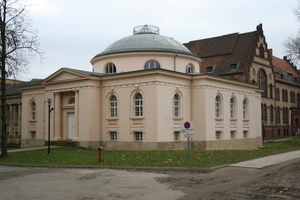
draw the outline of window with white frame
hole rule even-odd
[[[31,118],[32,120],[36,120],[36,104],[37,103],[33,102],[31,104]]]
[[[179,117],[179,110],[180,106],[179,108],[180,99],[178,94],[175,94],[173,100],[173,116],[175,117]]]
[[[116,141],[117,139],[117,132],[113,131],[115,132],[109,132],[111,142],[112,141]]]
[[[116,66],[112,63],[108,63],[106,66],[106,74],[109,74],[116,73]]]
[[[232,98],[230,100],[230,118],[235,118],[235,100],[236,99]]]
[[[174,134],[174,139],[175,141],[179,141],[180,139],[180,131],[175,131]]]
[[[141,132],[134,132],[134,137],[135,141],[143,141],[143,133]]]
[[[36,137],[36,131],[30,131],[30,135],[31,139],[35,139]]]
[[[248,110],[247,105],[247,101],[245,98],[243,101],[243,119],[246,119],[247,117],[247,113],[248,115],[247,111],[248,111],[247,108]]]
[[[156,61],[154,60],[150,60],[146,62],[144,66],[144,69],[149,69],[160,68],[160,64]]]
[[[234,131],[230,131],[230,137],[231,139],[235,139],[236,135],[236,132]]]
[[[222,132],[220,131],[216,131],[215,136],[216,139],[218,140],[222,139]]]
[[[135,100],[134,98],[135,103],[134,106],[135,112],[135,116],[143,116],[143,98],[141,94],[139,93],[135,95]]]
[[[110,99],[110,116],[113,117],[117,117],[117,98],[114,94]]]
[[[243,138],[248,138],[248,131],[243,131]]]
[[[217,96],[215,100],[215,117],[217,118],[221,117],[221,100],[219,96]]]
[[[194,68],[192,64],[188,64],[186,67],[186,73],[194,73]]]

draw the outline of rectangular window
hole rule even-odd
[[[235,131],[230,131],[230,137],[231,139],[235,139],[236,136]]]
[[[141,132],[136,132],[134,133],[135,141],[143,141],[143,133]]]
[[[231,64],[231,70],[236,70],[238,68],[237,64]]]
[[[179,141],[180,139],[180,132],[179,131],[175,131],[174,134],[174,139],[175,141]]]
[[[248,138],[248,131],[243,131],[243,138]]]
[[[117,139],[117,132],[109,132],[110,136],[110,140],[112,141],[116,141]]]
[[[216,131],[216,139],[218,140],[222,139],[221,131]]]
[[[36,131],[30,131],[30,135],[31,139],[35,139],[36,137]]]
[[[207,72],[213,72],[213,67],[211,66],[212,67],[207,67]]]

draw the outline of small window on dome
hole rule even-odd
[[[75,104],[75,98],[70,98],[68,102],[68,104]]]
[[[154,60],[150,60],[146,62],[144,66],[144,69],[147,69],[160,68],[160,64],[156,61]]]
[[[189,64],[186,66],[186,73],[194,73],[194,69],[193,65]]]
[[[106,74],[109,74],[116,73],[116,68],[114,64],[112,63],[108,63],[106,66]]]

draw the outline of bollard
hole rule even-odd
[[[97,147],[98,151],[98,162],[102,162],[102,147],[100,146]]]

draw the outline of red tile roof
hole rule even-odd
[[[278,58],[278,57],[273,56],[272,61],[273,66],[274,66],[294,76],[294,77],[298,77],[298,75],[296,71],[286,60]],[[277,70],[276,70],[277,72],[279,71]]]

